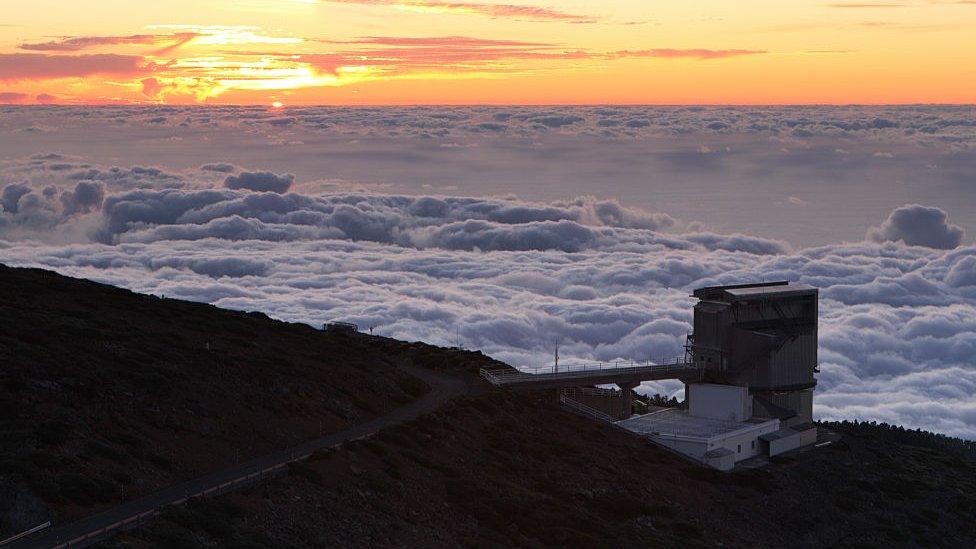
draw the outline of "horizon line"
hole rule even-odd
[[[283,111],[293,108],[324,107],[371,108],[382,107],[672,107],[676,108],[681,107],[899,107],[922,106],[957,107],[976,107],[976,101],[969,103],[947,102],[864,103],[819,102],[803,103],[713,103],[709,102],[695,103],[562,103],[351,103],[305,103],[285,104],[277,108],[270,103],[129,103],[121,102],[87,103],[0,103],[0,107],[26,107],[30,108],[75,107],[99,108],[106,107],[260,107]]]

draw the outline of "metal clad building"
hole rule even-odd
[[[695,307],[693,335],[689,336],[689,349],[693,362],[704,370],[707,381],[746,386],[754,399],[754,409],[757,416],[778,418],[789,424],[807,422],[812,420],[812,391],[816,384],[818,300],[818,289],[807,285],[781,282],[700,288],[692,295],[700,300]]]

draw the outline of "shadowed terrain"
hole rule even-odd
[[[633,436],[561,410],[548,395],[488,393],[457,401],[441,411],[291,467],[287,478],[241,492],[167,511],[163,519],[104,547],[147,546],[207,547],[232,545],[262,547],[411,546],[578,546],[582,547],[663,546],[809,546],[884,547],[909,545],[967,547],[976,542],[976,463],[938,449],[903,445],[884,435],[837,432],[841,439],[825,447],[777,459],[770,466],[727,474],[698,467]]]
[[[398,342],[322,332],[303,324],[289,324],[271,320],[263,314],[228,311],[206,305],[149,296],[39,270],[0,268],[0,492],[0,538],[51,519],[62,522],[198,475],[341,429],[401,406],[427,391],[425,383],[394,368],[408,357]]]
[[[237,492],[168,509],[155,522],[100,544],[105,547],[535,546],[820,546],[880,547],[904,545],[967,547],[976,543],[976,471],[971,444],[921,432],[850,423],[821,425],[831,445],[774,459],[772,464],[726,474],[698,467],[635,436],[561,409],[552,393],[492,391],[476,377],[479,366],[502,366],[483,355],[365,336],[332,334],[251,314],[142,295],[35,270],[0,268],[0,357],[3,361],[3,432],[0,513],[6,530],[50,516],[60,521],[117,503],[124,485],[127,498],[236,461],[238,451],[249,456],[288,446],[392,410],[426,391],[425,385],[394,368],[404,362],[467,382],[469,393],[430,414],[291,465],[285,478],[265,481]]]

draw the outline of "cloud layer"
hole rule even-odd
[[[180,184],[181,172],[207,164],[237,165],[297,176],[289,191],[319,192],[339,186],[388,190],[392,194],[515,195],[542,202],[588,195],[616,199],[627,206],[650,211],[665,211],[676,218],[705,223],[713,232],[743,232],[804,246],[862,240],[870,227],[878,227],[894,209],[915,202],[950,212],[952,223],[976,235],[976,194],[971,192],[976,165],[976,113],[972,107],[610,107],[451,107],[377,108],[107,107],[101,108],[0,106],[0,149],[11,164],[40,151],[67,151],[104,170],[100,181],[132,179],[125,170],[162,168],[173,177],[169,186]],[[2,184],[30,178],[56,184],[54,167],[25,165]],[[124,171],[113,175],[108,168],[126,158]],[[207,181],[210,186],[220,186],[226,176]],[[184,184],[195,185],[198,175],[192,173]],[[162,93],[159,82],[149,93]]]
[[[670,218],[624,211],[617,204],[588,200],[548,205],[485,199],[367,195],[313,196],[224,190],[136,190],[110,195],[96,213],[101,183],[79,182],[73,190],[59,192],[62,209],[43,209],[56,203],[18,186],[4,188],[4,221],[49,214],[40,225],[46,230],[79,217],[95,218],[104,244],[43,245],[13,242],[0,244],[0,258],[11,264],[43,266],[148,292],[266,313],[281,318],[318,324],[330,320],[352,321],[386,335],[448,344],[458,328],[464,344],[524,367],[545,366],[555,340],[563,357],[607,361],[678,354],[690,325],[690,289],[702,285],[785,278],[811,283],[822,289],[821,368],[817,417],[855,417],[890,421],[970,437],[976,437],[976,374],[971,361],[976,344],[976,248],[959,248],[949,252],[892,243],[833,246],[793,252],[777,244],[744,236],[662,233]],[[648,391],[676,390],[673,383],[646,386]]]
[[[231,151],[245,143],[248,155],[271,146],[286,169],[249,164],[220,153],[178,167],[146,155],[129,165],[44,150],[0,159],[0,262],[39,266],[157,294],[209,302],[316,325],[331,320],[352,321],[385,335],[452,345],[458,329],[463,343],[523,367],[548,366],[555,341],[564,360],[644,359],[679,354],[691,325],[691,288],[774,278],[806,282],[821,288],[820,378],[815,407],[818,417],[875,419],[976,439],[976,251],[956,217],[919,199],[899,201],[844,243],[807,247],[753,234],[756,220],[767,219],[765,208],[739,211],[744,234],[712,230],[663,208],[640,208],[627,201],[589,196],[617,178],[598,175],[627,160],[615,155],[620,148],[637,147],[652,155],[655,132],[679,140],[685,127],[707,151],[672,158],[684,173],[698,170],[711,180],[717,177],[702,157],[730,154],[702,136],[729,136],[756,141],[803,128],[815,137],[789,137],[789,144],[824,138],[847,147],[839,159],[862,151],[895,150],[894,158],[874,157],[878,163],[896,161],[905,150],[892,147],[901,140],[933,149],[941,143],[967,150],[971,128],[952,108],[936,117],[885,116],[883,110],[840,117],[837,112],[795,109],[753,117],[723,109],[681,113],[652,109],[421,109],[361,111],[299,109],[286,113],[245,109],[90,110],[84,120],[62,108],[32,118],[32,145],[78,122],[91,135],[138,139],[138,151],[172,150],[181,159],[201,146],[170,139],[200,132],[215,143],[211,151]],[[490,147],[535,148],[535,167],[552,166],[586,153],[593,157],[591,191],[577,198],[522,199],[512,196],[459,196],[445,188],[403,194],[384,187],[326,179],[341,155],[322,160],[327,147],[305,149],[285,142],[325,134],[355,141],[380,133],[384,140],[368,141],[372,150],[351,160],[375,164],[391,156],[394,178],[431,172],[436,164],[421,152],[478,153]],[[854,187],[831,187],[798,195],[780,206],[792,213],[826,196],[843,195],[834,208],[847,206]],[[604,126],[616,132],[589,152],[577,146]],[[490,157],[477,156],[457,173],[495,170]],[[11,131],[10,147],[23,147],[24,126],[0,124],[0,132]],[[301,175],[304,155],[311,155],[320,179]],[[677,391],[677,383],[647,384],[650,392]],[[719,214],[734,193],[712,190],[723,202],[710,210]],[[802,160],[823,169],[823,156],[804,153]],[[756,182],[750,200],[770,189]],[[783,163],[767,162],[766,170],[784,170]],[[472,130],[482,124],[497,124],[496,129]],[[941,129],[921,132],[923,124]]]
[[[280,241],[281,228],[247,226],[237,217],[228,219],[224,234],[210,223],[199,226],[208,236],[198,240],[185,223],[177,234],[157,231],[152,238],[109,246],[92,244],[53,246],[7,243],[0,250],[7,263],[38,265],[166,296],[211,302],[225,307],[265,311],[276,317],[317,324],[331,320],[353,321],[388,336],[450,344],[458,327],[464,346],[477,348],[520,366],[547,366],[553,342],[558,340],[563,358],[602,360],[657,357],[678,354],[690,325],[690,289],[700,285],[786,277],[815,284],[822,289],[821,372],[816,404],[817,417],[878,419],[970,437],[976,436],[976,376],[971,359],[976,348],[976,248],[963,248],[947,253],[890,244],[838,246],[770,256],[718,250],[650,248],[564,252],[556,250],[502,250],[487,252],[429,249],[351,240],[337,232],[297,241]],[[650,385],[647,390],[660,391],[678,388],[668,383]]]
[[[521,106],[432,107],[426,106],[394,108],[370,107],[291,107],[286,110],[271,110],[262,106],[119,106],[94,109],[69,106],[51,107],[45,111],[0,106],[0,112],[11,118],[19,113],[39,118],[53,117],[70,124],[126,121],[135,124],[162,117],[161,125],[186,127],[271,128],[287,125],[290,130],[303,129],[325,133],[430,137],[461,137],[484,133],[483,124],[495,124],[491,131],[509,136],[537,136],[551,134],[553,127],[559,127],[559,134],[592,135],[618,138],[695,135],[715,135],[789,138],[798,142],[816,142],[821,136],[843,141],[855,137],[873,138],[877,158],[897,159],[893,146],[908,144],[969,148],[976,142],[976,113],[973,106],[931,106],[927,105],[862,107],[781,106],[777,107],[691,106],[676,107],[626,106],[533,107]],[[393,48],[394,54],[415,51],[418,65],[444,62],[448,56],[464,62],[535,55],[574,55],[556,44],[507,40],[489,40],[458,36],[414,38],[389,36],[368,36],[340,43],[347,46]],[[78,70],[127,71],[139,66],[130,56],[78,55],[7,54],[0,58],[0,68],[24,55],[24,60],[49,59],[30,70],[49,70],[43,65],[76,64]],[[650,49],[612,52],[602,55],[707,58],[763,53],[754,50]],[[342,64],[368,54],[367,49],[354,49],[330,62]],[[558,126],[548,126],[538,121],[551,117],[568,118],[573,122]],[[330,57],[304,54],[306,58],[328,65]],[[390,51],[381,50],[380,60],[391,57]],[[10,67],[3,77],[19,74]],[[831,150],[841,156],[845,150]],[[437,56],[427,48],[437,48]]]

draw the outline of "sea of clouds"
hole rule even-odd
[[[591,195],[650,212],[659,212],[724,233],[743,232],[806,247],[861,240],[896,207],[916,203],[942,208],[972,237],[976,232],[976,194],[972,190],[976,158],[976,106],[834,107],[428,107],[391,108],[302,107],[279,109],[256,107],[0,107],[0,170],[38,153],[55,152],[101,167],[155,167],[184,177],[169,184],[195,186],[197,167],[231,165],[295,176],[291,191],[312,194],[357,188],[403,195],[516,196],[526,201],[547,202]],[[8,173],[5,182],[50,179],[35,173]],[[126,182],[124,174],[117,174],[118,187]]]
[[[563,361],[648,359],[680,354],[691,324],[692,288],[709,285],[780,279],[809,283],[821,289],[820,369],[815,406],[816,417],[880,420],[976,439],[976,245],[943,208],[908,203],[893,208],[859,235],[842,243],[803,247],[784,239],[755,236],[744,221],[741,233],[713,230],[707,224],[586,194],[549,200],[529,200],[511,195],[461,196],[447,192],[399,194],[385,187],[331,181],[312,183],[290,172],[242,166],[221,156],[187,169],[137,162],[106,164],[96,159],[46,150],[5,158],[0,166],[0,261],[12,265],[37,266],[168,297],[202,301],[315,325],[334,320],[350,321],[381,335],[453,345],[458,334],[463,344],[523,368],[547,366],[556,343]],[[494,110],[373,110],[355,113],[363,128],[338,109],[289,110],[287,116],[245,109],[228,111],[256,124],[343,126],[343,131],[378,131],[387,125],[411,132],[472,132],[472,124],[500,124],[489,132],[541,132],[585,123],[587,131],[646,132],[670,125],[653,114],[580,111]],[[960,130],[968,119],[951,110],[934,121],[923,116],[851,117],[836,112],[830,128],[854,127],[854,131],[917,133],[967,151],[973,136]],[[81,116],[118,120],[119,126],[222,123],[224,108],[156,112],[117,108],[70,113],[71,124]],[[734,128],[696,118],[699,131],[743,133],[770,117],[760,111],[743,110]],[[645,392],[675,392],[677,383],[646,383]],[[793,129],[812,126],[799,119]],[[52,123],[47,111],[37,119]]]

